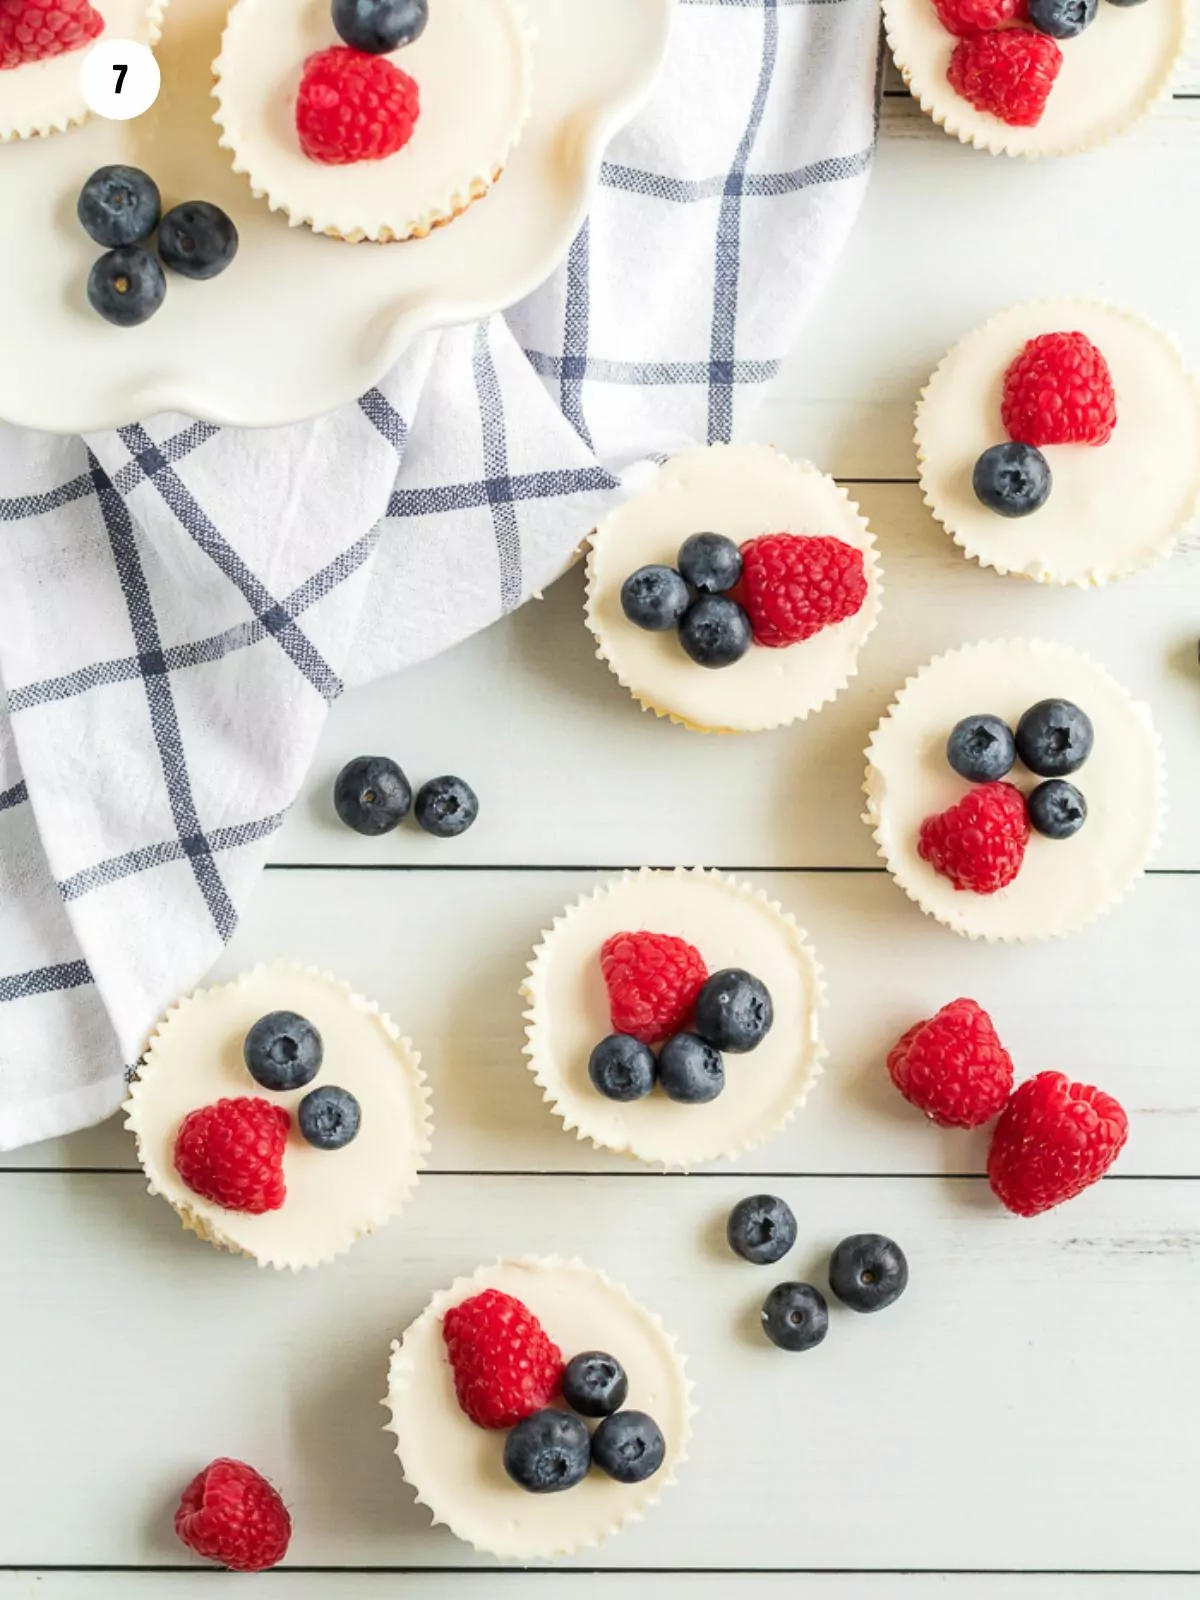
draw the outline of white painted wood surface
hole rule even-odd
[[[1166,1600],[1200,1591],[1195,1328],[1200,1306],[1200,1074],[1192,996],[1200,886],[1199,541],[1159,570],[1094,596],[1039,589],[967,565],[927,516],[914,485],[910,414],[917,390],[948,345],[993,308],[1042,293],[1091,292],[1129,303],[1172,331],[1200,368],[1194,199],[1200,162],[1200,62],[1172,103],[1123,143],[1082,160],[1036,165],[991,160],[945,139],[903,96],[888,96],[877,175],[838,278],[753,432],[850,480],[882,540],[888,608],[850,692],[806,728],[738,741],[696,738],[640,714],[592,655],[579,616],[579,576],[450,657],[345,700],[332,715],[311,784],[223,970],[286,954],[334,968],[380,999],[424,1048],[436,1099],[435,1162],[406,1218],[325,1272],[281,1279],[206,1249],[145,1193],[117,1124],[19,1154],[0,1171],[0,1600],[139,1600],[224,1594],[231,1579],[195,1569],[169,1534],[172,1497],[209,1455],[242,1453],[279,1480],[297,1516],[292,1568],[267,1581],[290,1597],[611,1600],[631,1580],[649,1600],[941,1600]],[[414,1507],[377,1427],[386,1344],[436,1287],[497,1251],[576,1251],[622,1278],[680,1332],[700,1389],[696,1452],[676,1491],[590,1565],[639,1574],[471,1572],[475,1559]],[[801,916],[829,973],[831,1070],[790,1130],[730,1174],[658,1178],[561,1135],[521,1064],[518,983],[533,937],[556,910],[607,870],[646,861],[739,866]],[[968,946],[922,919],[877,867],[858,809],[864,739],[904,676],[941,648],[1007,632],[1049,635],[1086,648],[1151,703],[1168,751],[1171,815],[1157,869],[1116,914],[1073,940],[1034,950]],[[881,1072],[885,1047],[913,1018],[964,991],[990,1006],[1023,1072],[1056,1065],[1112,1089],[1130,1109],[1134,1133],[1116,1176],[1064,1211],[1023,1224],[988,1202],[979,1138],[935,1133],[895,1100]],[[912,1290],[886,1319],[837,1315],[825,1347],[796,1363],[754,1338],[753,1308],[777,1275],[736,1264],[717,1242],[727,1205],[762,1182],[791,1198],[802,1226],[794,1272],[815,1274],[835,1239],[860,1226],[892,1231],[911,1253]],[[327,783],[342,760],[365,749],[394,752],[414,777],[457,768],[478,784],[485,814],[462,842],[438,846],[411,831],[372,845],[335,827]]]

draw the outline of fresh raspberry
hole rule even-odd
[[[238,1572],[258,1572],[279,1564],[287,1553],[291,1532],[290,1516],[276,1489],[249,1465],[235,1459],[219,1458],[200,1472],[185,1489],[175,1514],[175,1530],[181,1541],[197,1555]]]
[[[892,1049],[887,1058],[888,1071],[899,1092],[938,1126],[969,1128],[981,1127],[1000,1113],[1012,1090],[1013,1065],[987,1013],[972,999],[960,998],[943,1007],[934,1017],[909,1029]]]
[[[296,124],[301,148],[309,159],[326,164],[345,164],[391,157],[410,141],[420,112],[418,84],[386,58],[339,46],[316,53],[306,60],[296,102]]]
[[[982,895],[991,894],[1013,882],[1021,867],[1030,833],[1028,809],[1024,796],[1012,783],[992,782],[974,787],[964,798],[943,813],[926,818],[919,831],[919,855],[939,873],[951,880],[957,890],[967,890]]]
[[[16,68],[25,64],[49,59],[81,48],[99,36],[105,26],[103,18],[87,0],[0,0],[0,70]]]
[[[868,594],[862,551],[833,537],[778,534],[759,537],[742,546],[743,576],[736,595],[750,616],[757,645],[782,648],[807,640],[824,629],[857,614]]]
[[[1062,52],[1055,39],[1025,26],[977,34],[961,39],[952,53],[947,74],[951,86],[977,109],[1013,126],[1030,127],[1038,124],[1062,62]]]
[[[964,36],[986,32],[1016,21],[1026,21],[1028,15],[1027,0],[932,0],[942,25],[952,34]]]
[[[709,974],[700,952],[680,937],[642,931],[618,933],[606,940],[600,952],[600,964],[609,995],[613,1031],[630,1035],[649,1046],[688,1028],[696,999]]]
[[[1006,372],[1002,404],[1002,420],[1012,440],[1036,446],[1076,443],[1102,445],[1110,439],[1117,421],[1115,393],[1108,364],[1099,349],[1081,332],[1059,332],[1040,335],[1028,341]]]
[[[1116,1159],[1127,1139],[1129,1122],[1118,1101],[1095,1087],[1073,1083],[1062,1073],[1047,1070],[1022,1083],[1012,1096],[993,1132],[988,1159],[988,1176],[993,1192],[1011,1212],[1031,1217],[1070,1199],[1100,1179]]]
[[[225,1098],[190,1113],[181,1124],[175,1143],[174,1164],[181,1178],[191,1191],[226,1209],[257,1215],[279,1209],[285,1201],[286,1189],[282,1160],[292,1119],[286,1110],[261,1098]]]
[[[496,1290],[487,1289],[445,1312],[443,1332],[460,1408],[478,1426],[489,1429],[506,1429],[548,1405],[558,1393],[564,1365],[561,1351],[548,1337],[535,1315],[518,1299]]]

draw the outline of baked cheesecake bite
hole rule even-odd
[[[237,0],[230,13],[215,70],[220,143],[232,153],[235,171],[246,175],[254,193],[290,222],[345,241],[395,242],[423,237],[462,214],[498,181],[531,113],[533,74],[533,31],[514,0],[413,0],[407,7],[376,7],[379,18],[401,16],[404,24],[389,34],[362,28],[370,9],[331,0]]]
[[[764,894],[712,870],[643,871],[612,881],[567,909],[541,937],[524,983],[529,1065],[548,1103],[568,1130],[600,1147],[679,1169],[739,1154],[777,1133],[799,1109],[821,1071],[825,1053],[819,1037],[818,1014],[824,995],[820,966],[794,918]]]
[[[644,708],[698,731],[733,733],[776,728],[806,717],[837,696],[857,671],[858,654],[878,619],[883,585],[873,535],[857,508],[836,482],[808,464],[793,462],[769,447],[718,445],[683,453],[666,462],[646,488],[602,522],[590,538],[586,616],[601,658]]]
[[[951,135],[992,153],[1035,157],[1079,153],[1127,130],[1167,93],[1184,51],[1188,29],[1187,0],[883,0],[884,26],[898,68],[923,110]]]
[[[102,37],[133,40],[151,47],[159,42],[166,0],[45,0],[5,0],[0,5],[0,143],[63,131],[83,122],[89,113],[80,85],[80,67],[87,49]]]
[[[379,1007],[353,992],[347,984],[315,970],[282,964],[255,969],[230,983],[197,992],[181,1001],[159,1025],[131,1084],[125,1111],[151,1191],[171,1203],[186,1227],[215,1246],[252,1257],[261,1266],[297,1269],[329,1261],[400,1212],[425,1165],[432,1129],[426,1081],[416,1051]]]
[[[1001,941],[1033,941],[1063,935],[1086,925],[1116,904],[1140,877],[1159,840],[1165,785],[1160,749],[1149,711],[1089,657],[1057,644],[1013,639],[974,644],[938,657],[907,682],[869,742],[866,779],[867,815],[882,857],[900,887],[927,913],[963,936]]]
[[[386,1402],[405,1479],[434,1519],[480,1551],[521,1563],[559,1558],[593,1547],[656,1504],[686,1456],[695,1408],[683,1358],[657,1316],[638,1305],[626,1289],[576,1259],[527,1257],[497,1262],[439,1292],[392,1348]]]
[[[1095,586],[1119,579],[1169,554],[1200,506],[1200,390],[1168,338],[1130,311],[1067,297],[1026,303],[999,313],[958,343],[936,369],[917,407],[916,436],[922,490],[930,509],[968,556],[994,569],[1047,583]]]

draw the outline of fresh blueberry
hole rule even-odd
[[[1078,770],[1090,756],[1094,741],[1093,725],[1087,715],[1073,703],[1062,699],[1051,698],[1041,701],[1026,711],[1019,721],[1016,732],[1016,747],[1021,760],[1030,771],[1044,778],[1068,776]]]
[[[229,216],[213,203],[192,200],[176,206],[164,216],[159,227],[158,250],[163,264],[174,272],[193,279],[204,280],[215,278],[231,264],[238,252],[239,238],[237,228]]]
[[[658,1065],[659,1082],[669,1098],[681,1103],[702,1104],[715,1099],[725,1088],[724,1064],[721,1055],[711,1044],[693,1033],[680,1033],[667,1040],[660,1050]]]
[[[787,1282],[774,1287],[764,1300],[761,1315],[765,1335],[779,1348],[793,1352],[806,1351],[820,1344],[826,1336],[828,1328],[828,1311],[825,1297],[814,1287],[805,1283]]]
[[[981,455],[974,468],[973,487],[977,499],[988,509],[1002,516],[1014,518],[1029,515],[1044,506],[1052,486],[1052,475],[1046,458],[1036,447],[1018,442],[1007,442],[990,448]]]
[[[877,1311],[891,1305],[905,1290],[908,1280],[908,1267],[905,1255],[897,1244],[884,1236],[870,1233],[850,1236],[842,1241],[832,1253],[829,1271],[830,1286],[834,1294],[851,1309],[864,1313]]]
[[[1087,817],[1087,803],[1082,793],[1072,784],[1060,779],[1052,779],[1039,784],[1028,797],[1029,822],[1037,832],[1051,839],[1060,840],[1070,837],[1081,829]]]
[[[774,1264],[783,1258],[794,1245],[797,1234],[796,1218],[790,1208],[781,1198],[767,1194],[761,1194],[745,1198],[732,1209],[727,1222],[727,1240],[732,1250],[748,1262],[759,1265]]]
[[[1058,39],[1072,38],[1080,34],[1094,21],[1098,8],[1098,0],[1028,0],[1028,19],[1039,32]]]
[[[135,246],[111,250],[98,259],[91,270],[87,286],[88,300],[95,311],[107,321],[121,327],[133,327],[146,322],[162,305],[166,292],[165,276],[157,259],[144,249]]]
[[[419,826],[427,832],[439,838],[457,837],[469,829],[477,819],[479,812],[479,802],[475,793],[465,781],[455,776],[447,775],[429,781],[421,787],[416,796],[414,815]]]
[[[607,1416],[619,1410],[628,1395],[628,1378],[621,1364],[608,1353],[594,1351],[575,1356],[565,1367],[561,1384],[562,1397],[568,1406],[582,1416],[595,1418]]]
[[[657,1068],[654,1054],[647,1045],[630,1035],[614,1034],[604,1039],[591,1053],[588,1066],[590,1080],[599,1093],[609,1099],[621,1102],[632,1102],[643,1098],[650,1093],[656,1080]]]
[[[361,1121],[361,1110],[358,1100],[348,1091],[337,1086],[330,1085],[311,1090],[301,1101],[297,1109],[297,1118],[301,1134],[307,1142],[322,1150],[336,1150],[348,1145],[358,1134]]]
[[[519,1421],[507,1435],[502,1461],[509,1476],[521,1489],[537,1494],[553,1493],[573,1488],[587,1476],[592,1457],[592,1446],[587,1427],[579,1417],[556,1409],[543,1409]]]
[[[680,624],[680,640],[685,651],[696,664],[708,668],[717,669],[730,666],[745,656],[753,641],[751,622],[741,607],[724,595],[706,596],[697,600],[685,613]]]
[[[161,199],[158,187],[146,173],[136,168],[123,165],[101,167],[87,180],[78,198],[77,213],[80,223],[91,238],[106,249],[122,248],[142,242],[153,233],[161,214]]]
[[[359,756],[345,765],[335,781],[333,797],[336,814],[345,825],[364,836],[375,837],[391,831],[407,817],[412,805],[412,789],[403,771],[389,757]]]
[[[657,1423],[645,1413],[629,1410],[617,1412],[600,1423],[591,1440],[592,1458],[598,1467],[610,1477],[621,1483],[632,1484],[646,1480],[659,1470],[665,1457],[665,1440]]]
[[[695,1006],[696,1031],[718,1050],[740,1053],[752,1051],[760,1044],[772,1027],[774,1017],[771,996],[761,981],[744,970],[734,968],[720,971],[710,976],[700,991]]]
[[[428,0],[333,0],[332,11],[333,25],[344,42],[352,48],[372,54],[388,53],[410,44],[420,37],[428,22]]]
[[[621,603],[624,614],[631,623],[647,631],[664,632],[676,626],[690,604],[691,597],[687,585],[678,571],[664,565],[649,565],[639,569],[626,579],[621,591]]]
[[[1000,718],[986,714],[964,717],[953,728],[947,742],[946,752],[948,763],[956,773],[972,783],[987,783],[1004,778],[1016,762],[1016,745],[1012,731]]]
[[[307,1019],[291,1011],[282,1010],[270,1013],[257,1021],[246,1035],[243,1047],[244,1062],[252,1077],[264,1088],[280,1092],[298,1089],[310,1083],[320,1070],[323,1058],[323,1043],[320,1033]]]
[[[706,594],[725,593],[736,585],[742,575],[743,561],[739,548],[733,541],[717,533],[703,532],[692,535],[684,542],[678,554],[678,567],[683,578],[695,589]]]

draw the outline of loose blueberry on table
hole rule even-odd
[[[343,1148],[355,1139],[361,1127],[361,1108],[356,1096],[336,1085],[324,1085],[313,1090],[302,1099],[297,1109],[297,1121],[301,1135],[311,1145],[321,1150],[331,1151]]]
[[[797,1282],[781,1283],[771,1290],[763,1303],[761,1318],[763,1329],[768,1339],[779,1348],[792,1352],[802,1352],[814,1348],[825,1339],[828,1329],[828,1308],[824,1296],[813,1285]]]
[[[106,249],[116,249],[138,244],[149,238],[158,225],[161,214],[161,199],[158,187],[145,171],[125,165],[109,165],[99,169],[91,175],[82,188],[77,204],[78,219],[90,237]]]
[[[479,801],[473,789],[462,779],[450,774],[429,781],[418,791],[414,805],[414,818],[423,830],[439,838],[456,838],[469,829],[477,819],[479,812]]]
[[[409,814],[413,798],[411,785],[400,767],[388,757],[359,756],[347,763],[336,777],[333,794],[334,806],[340,820],[348,827],[365,836],[377,837],[397,827]]]
[[[867,1233],[849,1236],[836,1247],[830,1259],[829,1275],[830,1287],[835,1296],[853,1310],[864,1313],[876,1312],[893,1304],[904,1292],[908,1283],[908,1265],[903,1250],[893,1240],[878,1234]]]
[[[323,1062],[323,1042],[319,1031],[305,1018],[291,1011],[281,1010],[269,1014],[258,1020],[247,1033],[243,1047],[243,1057],[249,1074],[264,1088],[281,1092],[303,1088],[317,1076]]]
[[[727,1222],[726,1235],[730,1248],[746,1261],[758,1265],[775,1264],[789,1252],[795,1243],[797,1235],[796,1219],[790,1207],[779,1197],[767,1194],[750,1196],[739,1202],[731,1211]]]
[[[580,1416],[598,1418],[608,1416],[620,1409],[628,1395],[628,1378],[620,1362],[606,1352],[590,1351],[576,1356],[567,1363],[563,1373],[561,1390],[563,1401]]]

